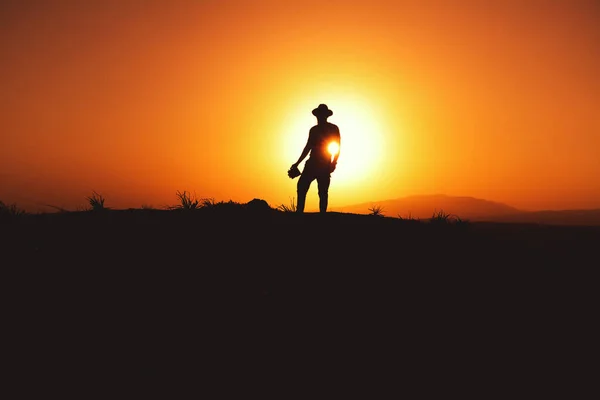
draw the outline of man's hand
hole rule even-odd
[[[336,168],[337,164],[338,163],[334,161],[334,163],[333,161],[330,165],[330,173],[334,172]]]
[[[293,164],[288,171],[287,174],[289,178],[293,179],[301,175],[301,171],[297,168],[297,164]]]

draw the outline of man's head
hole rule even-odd
[[[318,107],[312,110],[312,114],[316,117],[318,121],[326,121],[328,117],[330,117],[333,113],[328,107],[328,106],[324,104],[320,104]]]

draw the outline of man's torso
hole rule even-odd
[[[324,124],[319,124],[312,127],[309,132],[309,141],[311,150],[309,159],[306,164],[318,168],[329,168],[331,163],[332,155],[328,149],[329,144],[333,142],[339,143],[340,139],[340,135],[339,128],[334,124],[328,122]]]

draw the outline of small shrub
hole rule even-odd
[[[384,207],[383,207],[379,205],[374,205],[367,210],[371,211],[369,215],[379,217],[383,217],[384,215]]]
[[[252,212],[258,212],[256,213],[267,212],[273,210],[272,208],[264,199],[254,198],[254,199],[243,205],[243,208]]]
[[[92,195],[85,198],[89,201],[91,209],[88,210],[99,212],[97,211],[103,211],[107,209],[104,205],[105,201],[104,197],[96,192],[97,191],[93,191]]]

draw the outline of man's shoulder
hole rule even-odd
[[[339,133],[339,128],[337,125],[330,122],[325,122],[325,124],[317,124],[311,127],[309,131],[310,132],[317,132],[321,133],[330,132],[334,131]]]
[[[330,129],[331,130],[336,132],[339,133],[339,127],[335,124],[328,122],[327,123]]]

